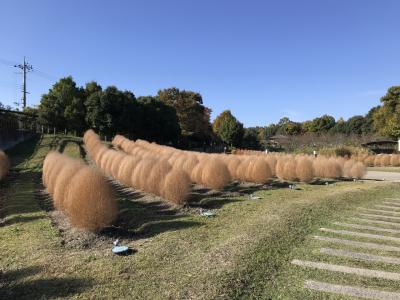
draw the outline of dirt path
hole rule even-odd
[[[400,173],[398,172],[392,172],[374,171],[368,171],[365,177],[365,179],[372,179],[390,181],[399,181],[400,183]]]

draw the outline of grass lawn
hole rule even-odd
[[[368,167],[367,170],[370,171],[374,171],[391,172],[400,172],[400,167]]]
[[[313,255],[315,246],[310,239],[310,234],[338,219],[350,214],[356,206],[375,202],[384,197],[400,197],[399,185],[391,183],[359,182],[339,182],[327,185],[298,185],[301,190],[293,190],[276,185],[269,189],[258,188],[254,192],[263,199],[251,200],[245,190],[254,191],[254,187],[231,187],[229,192],[200,195],[190,208],[178,209],[167,206],[157,198],[149,199],[136,192],[117,189],[120,212],[116,227],[97,234],[86,234],[59,226],[56,214],[48,210],[47,202],[41,193],[41,165],[45,155],[51,149],[59,149],[66,154],[76,157],[86,157],[80,140],[72,137],[46,135],[19,145],[7,152],[13,160],[14,170],[0,185],[0,295],[0,299],[76,298],[165,299],[240,299],[299,299],[321,299],[321,294],[311,294],[299,286],[306,276],[305,271],[290,265],[291,259]],[[122,242],[136,250],[132,255],[120,257],[111,254],[112,242],[118,236]],[[212,208],[218,216],[211,218],[199,216],[198,207]]]

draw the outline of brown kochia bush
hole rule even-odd
[[[366,173],[366,169],[365,165],[360,162],[356,162],[352,167],[350,171],[350,174],[352,178],[355,178],[360,179],[364,177]]]
[[[190,189],[190,180],[186,172],[173,168],[164,155],[155,155],[140,146],[133,148],[131,154],[127,154],[121,151],[116,151],[108,148],[102,144],[99,138],[92,130],[85,132],[84,138],[85,146],[89,155],[104,173],[114,178],[124,185],[140,189],[140,190],[157,195],[177,204],[184,204],[189,195]],[[120,147],[124,149],[130,146],[130,142],[121,136],[116,136],[113,141],[116,147]],[[197,163],[197,158],[188,163],[183,159],[177,156],[174,161],[178,159],[182,168],[190,168],[193,164]],[[137,141],[138,146],[147,143],[144,141]],[[100,151],[101,155],[97,155]]]
[[[72,178],[69,184],[67,194],[64,201],[65,210],[72,224],[78,227],[90,230],[97,230],[111,224],[115,218],[118,211],[117,206],[112,189],[101,174],[98,171],[91,167],[83,167]]]
[[[8,174],[10,167],[10,162],[8,157],[0,148],[0,180],[1,180]]]
[[[111,224],[116,217],[117,213],[117,205],[111,187],[102,175],[98,171],[79,160],[68,157],[57,152],[50,152],[45,159],[43,169],[43,182],[53,199],[55,208],[63,211],[67,215],[74,226],[88,230],[99,230],[106,226]]]
[[[305,157],[301,157],[297,158],[296,171],[296,177],[302,182],[310,182],[313,180],[314,176],[313,164],[310,158],[303,156]]]
[[[202,171],[201,178],[201,183],[208,187],[210,187],[213,189],[220,189],[227,185],[231,181],[231,177],[228,169],[223,162],[216,158],[210,158],[205,161]]]

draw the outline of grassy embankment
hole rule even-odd
[[[164,207],[161,202],[142,200],[137,193],[119,192],[120,215],[117,225],[125,224],[120,231],[105,231],[83,245],[75,246],[54,223],[53,216],[46,211],[38,192],[42,187],[40,183],[42,161],[49,150],[61,147],[62,152],[75,157],[84,156],[78,139],[47,135],[43,139],[28,141],[8,151],[14,166],[11,175],[1,183],[0,198],[1,213],[0,234],[0,264],[3,274],[0,279],[0,298],[50,298],[57,297],[90,298],[93,294],[100,298],[136,298],[140,299],[193,298],[275,298],[293,296],[302,291],[299,286],[304,274],[290,265],[290,260],[310,248],[309,235],[330,222],[351,213],[356,206],[362,203],[371,203],[387,196],[399,196],[398,185],[387,183],[340,182],[328,185],[299,185],[301,191],[277,187],[272,189],[254,191],[262,200],[252,200],[245,196],[229,197],[225,193],[202,197],[195,205],[215,209],[217,216],[213,218],[204,218],[190,210],[175,211]],[[119,236],[123,243],[138,251],[132,255],[123,257],[114,256],[111,252],[112,240]],[[288,288],[290,278],[295,278],[295,287]],[[247,192],[242,187],[240,193]]]

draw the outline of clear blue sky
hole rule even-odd
[[[30,74],[28,84],[28,105],[39,104],[41,94],[45,93],[58,78],[71,74],[80,86],[92,79],[104,86],[112,85],[133,91],[136,96],[154,94],[161,88],[174,86],[199,92],[203,95],[204,103],[213,110],[213,118],[224,109],[229,109],[246,126],[265,125],[287,116],[296,121],[301,121],[328,113],[337,118],[366,113],[373,106],[379,104],[379,99],[389,86],[400,84],[400,1],[376,0],[298,0],[255,1],[213,0],[192,1],[188,0],[96,1],[81,0],[57,1],[1,0],[0,8],[0,101],[10,105],[21,97],[18,85],[22,78],[6,61],[22,61],[24,54],[38,70],[47,73]]]

